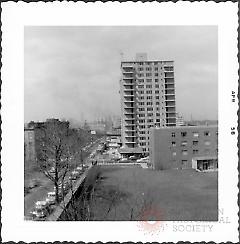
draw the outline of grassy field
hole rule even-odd
[[[155,171],[148,169],[144,169],[131,167],[127,168],[121,167],[102,166],[101,177],[92,195],[91,208],[92,215],[91,220],[147,220],[206,221],[216,221],[218,217],[218,195],[217,172],[205,173],[199,173],[192,170],[175,170]]]

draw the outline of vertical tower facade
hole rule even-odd
[[[125,148],[142,148],[144,152],[149,153],[149,135],[151,127],[165,127],[176,126],[176,110],[175,93],[174,70],[174,65],[173,61],[148,61],[146,53],[137,54],[135,61],[121,61],[121,68],[120,90],[121,104],[121,131],[122,143]]]

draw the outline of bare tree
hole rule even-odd
[[[54,184],[55,188],[56,201],[58,204],[60,200],[59,187],[60,181],[63,188],[63,182],[68,172],[71,168],[71,163],[73,156],[76,152],[77,148],[76,144],[77,140],[77,136],[72,129],[71,131],[66,124],[59,121],[60,122],[46,124],[38,130],[37,145],[37,153],[38,165],[40,169]]]

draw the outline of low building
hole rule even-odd
[[[178,127],[173,127],[169,128],[165,127],[159,128],[152,128],[150,134],[150,161],[152,164],[154,169],[158,170],[176,168],[174,169],[197,168],[197,160],[199,163],[199,167],[200,171],[202,168],[201,164],[205,164],[204,169],[207,168],[206,164],[208,160],[209,168],[216,167],[218,166],[217,162],[218,142],[218,126],[182,126]]]
[[[126,158],[132,156],[142,156],[144,154],[143,149],[139,147],[137,148],[131,148],[121,147],[120,149],[119,147],[119,152],[123,158]]]

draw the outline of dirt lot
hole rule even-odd
[[[167,220],[206,221],[216,221],[218,217],[218,176],[217,172],[205,173],[199,173],[193,170],[176,170],[154,171],[149,169],[133,168],[122,168],[114,166],[102,166],[102,174],[97,187],[94,191],[91,203],[92,220]]]

